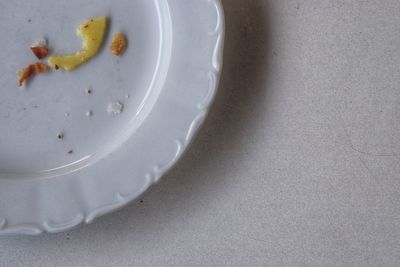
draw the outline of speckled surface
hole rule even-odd
[[[398,266],[400,262],[400,74],[400,1],[367,1],[224,0],[227,31],[225,63],[220,90],[210,116],[195,142],[179,164],[156,186],[139,201],[116,213],[100,219],[93,224],[67,233],[34,237],[0,237],[0,266]]]

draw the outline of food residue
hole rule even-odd
[[[19,86],[22,87],[31,78],[36,75],[47,72],[49,68],[49,66],[57,70],[62,69],[66,71],[72,71],[90,60],[97,55],[103,44],[105,38],[108,19],[105,17],[98,17],[96,18],[90,19],[80,25],[76,31],[78,36],[82,38],[82,49],[74,54],[60,55],[50,56],[47,61],[48,64],[38,62],[31,64],[18,72],[19,82]],[[113,55],[120,57],[126,51],[127,45],[127,41],[125,37],[120,31],[114,34],[110,49]],[[30,49],[39,61],[45,58],[50,54],[46,39],[40,39],[40,40],[32,44]],[[109,104],[107,108],[107,112],[116,115],[121,114],[124,110],[124,104],[118,101]],[[58,140],[64,140],[65,136],[64,132],[60,131],[56,136]],[[93,95],[93,90],[89,87],[85,89],[86,95]],[[87,110],[85,114],[87,118],[93,116],[93,110]],[[73,148],[66,151],[70,155],[74,153]],[[64,117],[69,117],[70,113],[66,112]],[[131,95],[127,94],[125,97],[129,99]]]
[[[48,55],[49,51],[49,50],[47,47],[47,43],[45,39],[42,39],[36,42],[31,45],[31,50],[34,55],[40,60],[44,58]]]
[[[126,48],[127,44],[126,40],[123,34],[119,32],[115,33],[115,34],[110,48],[112,53],[116,56],[121,56],[124,52]]]
[[[107,112],[110,113],[114,114],[115,115],[121,114],[123,112],[123,108],[124,108],[123,104],[119,102],[112,102],[114,103],[110,103],[107,108]]]
[[[32,64],[25,68],[20,70],[18,73],[19,81],[19,86],[21,87],[25,84],[27,80],[33,76],[38,74],[47,72],[48,70],[48,66],[42,63],[38,63],[40,62]]]
[[[84,63],[88,61],[96,55],[102,46],[106,30],[107,22],[107,17],[96,17],[98,18],[91,19],[81,24],[77,30],[77,33],[83,40],[82,50],[74,54],[70,55],[63,55],[53,56],[48,59],[48,63],[51,67],[56,68],[61,68],[67,71],[71,71],[75,69]]]
[[[57,135],[57,138],[61,140],[65,139],[64,138],[64,133],[63,132],[59,132]]]

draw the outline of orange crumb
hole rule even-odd
[[[126,40],[123,34],[119,32],[115,33],[111,46],[111,52],[116,56],[121,56],[124,52],[126,48],[127,44]]]
[[[33,53],[39,60],[44,58],[48,55],[49,51],[50,50],[46,47],[31,47],[31,50]]]
[[[18,72],[19,82],[19,86],[22,87],[27,80],[33,76],[42,73],[47,72],[48,68],[48,66],[42,63],[35,63],[30,65],[24,69],[22,69]]]

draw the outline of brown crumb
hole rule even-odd
[[[118,32],[114,34],[114,37],[110,48],[112,53],[116,56],[121,56],[124,52],[127,46],[127,43],[125,38],[123,34],[119,32]]]
[[[47,47],[47,40],[43,38],[44,39],[40,39],[32,44],[31,46],[31,50],[32,52],[39,60],[44,58],[49,54],[49,50]]]
[[[74,151],[72,149],[68,150],[67,154],[68,153],[69,154],[73,154]]]
[[[65,133],[61,132],[57,134],[57,138],[61,140],[65,139],[64,138],[64,134]]]
[[[54,66],[57,71],[59,68],[59,67],[56,63],[55,66]]]
[[[39,60],[44,58],[48,55],[49,51],[50,50],[46,47],[31,47],[31,50],[33,53]]]
[[[48,71],[48,66],[42,63],[35,63],[30,65],[24,69],[22,69],[18,72],[19,82],[19,86],[22,87],[28,79],[35,75],[42,73],[44,73]]]
[[[91,95],[93,93],[92,89],[88,88],[86,90],[86,94],[89,95]]]

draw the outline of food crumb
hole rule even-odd
[[[44,58],[48,55],[49,51],[49,49],[44,47],[31,47],[31,50],[32,52],[39,60]]]
[[[123,34],[119,32],[118,32],[114,34],[114,37],[110,48],[113,55],[114,54],[116,56],[121,56],[124,52],[126,48],[127,44],[126,40]]]
[[[61,140],[65,139],[64,138],[64,133],[63,132],[59,132],[57,135],[57,138]]]
[[[114,103],[110,103],[107,108],[107,112],[109,113],[113,113],[115,115],[121,114],[123,112],[124,106],[122,103],[118,102],[112,102]]]
[[[83,64],[87,62],[97,55],[102,45],[104,38],[108,22],[108,18],[101,16],[103,17],[98,17],[90,21],[91,22],[87,21],[80,25],[76,31],[77,35],[82,38],[82,49],[74,54],[60,55],[54,55],[48,58],[48,63],[50,67],[57,69],[57,68],[62,69],[69,72],[74,70]],[[90,25],[86,29],[85,25]]]
[[[86,114],[87,117],[91,117],[93,114],[93,112],[91,111],[87,111]]]
[[[23,69],[22,69],[18,72],[19,82],[19,87],[22,87],[28,79],[35,75],[49,71],[48,70],[48,66],[42,63],[34,63]]]
[[[32,47],[47,47],[47,40],[43,38],[41,39],[40,39],[34,42],[31,46]]]
[[[87,96],[88,95],[92,95],[93,92],[91,88],[87,88],[86,91]]]
[[[47,42],[45,39],[41,39],[35,42],[31,45],[31,50],[32,52],[39,60],[44,58],[48,55],[49,51],[49,50],[47,47]]]
[[[69,154],[73,154],[74,150],[73,152],[73,149],[71,149],[66,152]]]

